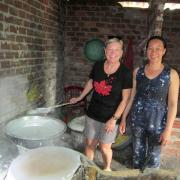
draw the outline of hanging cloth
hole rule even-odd
[[[129,69],[133,71],[133,58],[134,60],[133,55],[133,49],[132,40],[130,39],[128,43],[128,44],[125,55],[124,63]]]

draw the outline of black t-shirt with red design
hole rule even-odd
[[[89,78],[93,80],[93,90],[92,98],[87,111],[87,115],[91,118],[104,123],[112,117],[112,116],[115,112],[122,99],[122,90],[132,88],[132,74],[128,68],[123,64],[121,62],[120,66],[116,72],[108,76],[104,71],[104,61],[100,61],[95,64],[89,76]]]

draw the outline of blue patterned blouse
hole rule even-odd
[[[132,107],[130,114],[130,117],[132,128],[139,127],[144,128],[142,129],[146,130],[159,134],[164,130],[166,124],[167,114],[167,104],[168,92],[170,81],[170,67],[166,66],[165,65],[163,70],[159,75],[152,79],[149,79],[145,74],[145,66],[143,66],[139,68],[139,69],[136,76],[137,86],[136,93]]]

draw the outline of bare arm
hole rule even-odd
[[[122,94],[122,100],[119,105],[115,113],[114,114],[115,117],[120,118],[129,100],[131,92],[131,89],[123,89]]]
[[[80,101],[92,90],[93,86],[92,84],[93,80],[91,79],[89,79],[86,83],[82,92],[78,97],[75,97],[70,99],[70,103],[74,104]]]
[[[131,108],[136,92],[136,76],[138,69],[139,68],[136,68],[133,73],[133,87],[131,92],[130,99],[123,113],[121,122],[119,127],[119,131],[122,135],[123,134],[125,133],[126,125],[126,119],[129,112]]]
[[[163,144],[161,145],[166,145],[169,140],[173,125],[174,121],[176,117],[177,109],[178,100],[179,86],[179,78],[178,73],[174,70],[172,68],[170,75],[170,83],[168,95],[168,107],[167,122],[166,127],[163,133],[161,134],[160,141]]]
[[[116,124],[116,120],[121,117],[122,114],[128,102],[130,96],[131,90],[132,89],[123,89],[122,92],[122,100],[119,105],[113,116],[113,117],[110,118],[107,122],[105,128],[107,132],[111,132],[114,128]]]

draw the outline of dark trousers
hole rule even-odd
[[[160,153],[161,147],[159,142],[160,134],[155,134],[155,132],[151,131],[144,130],[144,128],[138,127],[133,127],[132,131],[133,139],[133,164],[134,168],[141,168],[144,166],[148,167],[149,168],[158,168],[160,165]]]

